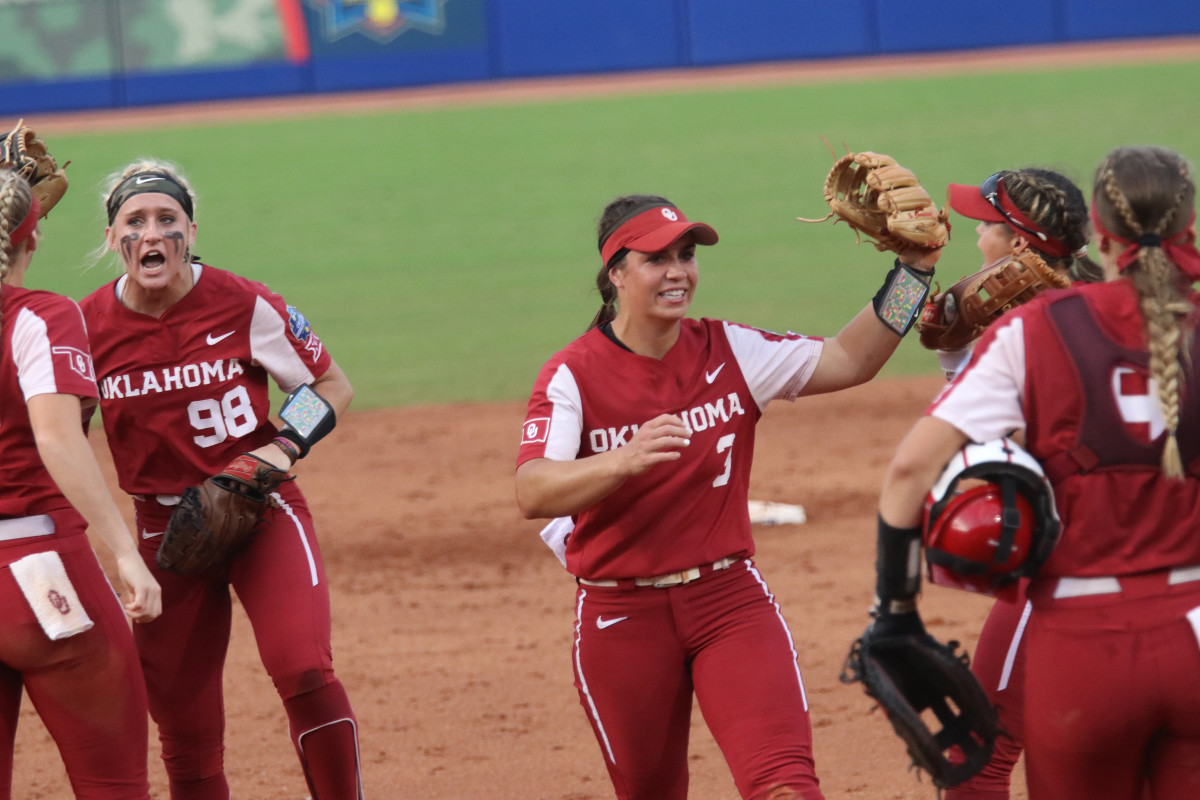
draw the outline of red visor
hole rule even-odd
[[[639,252],[652,253],[662,251],[688,232],[694,232],[695,243],[702,245],[717,244],[718,236],[713,228],[704,223],[688,221],[683,212],[672,206],[660,205],[639,213],[620,225],[601,245],[600,250],[603,263],[609,265],[612,258],[621,250],[635,250]]]
[[[980,186],[950,184],[947,191],[947,201],[949,206],[963,216],[981,221],[1006,224],[1038,251],[1055,258],[1065,258],[1072,252],[1063,242],[1045,232],[1016,206],[1006,192],[999,172],[990,177]]]
[[[40,216],[40,205],[36,196],[32,196],[32,202],[28,213],[23,221],[14,229],[10,235],[10,245],[14,250],[18,247],[36,230],[38,221]]]

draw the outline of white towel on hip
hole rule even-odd
[[[54,551],[46,551],[24,557],[9,565],[12,573],[43,629],[51,640],[60,640],[89,630],[94,624],[83,607],[66,571],[59,553]]]
[[[562,565],[566,567],[565,553],[568,540],[574,529],[574,521],[570,516],[555,518],[542,529],[540,535],[545,544],[552,550]]]

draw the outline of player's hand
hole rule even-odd
[[[681,450],[690,444],[690,432],[678,415],[663,414],[641,425],[627,444],[614,451],[622,457],[624,475],[629,476],[641,475],[659,463],[681,459]]]
[[[159,616],[162,610],[161,588],[138,553],[134,552],[116,559],[119,576],[125,587],[130,599],[124,603],[125,612],[132,621],[142,623],[151,621]]]
[[[941,255],[942,250],[940,247],[931,249],[920,247],[909,247],[899,253],[899,260],[915,269],[928,272],[932,272]]]

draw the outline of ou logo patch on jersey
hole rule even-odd
[[[1153,442],[1165,431],[1165,422],[1158,402],[1156,381],[1145,372],[1127,367],[1116,367],[1111,374],[1111,389],[1120,416],[1130,434],[1141,441]]]
[[[530,418],[525,421],[522,431],[522,445],[531,444],[545,443],[548,437],[550,417],[543,417],[541,418]]]
[[[89,352],[69,346],[55,346],[51,348],[53,354],[65,357],[71,370],[81,377],[87,380],[95,380],[92,362]]]
[[[661,209],[663,217],[673,222],[678,220],[678,213],[673,209],[665,207]]]

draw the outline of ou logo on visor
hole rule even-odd
[[[675,210],[668,208],[662,208],[662,215],[667,219],[671,221],[678,221],[678,215]]]

